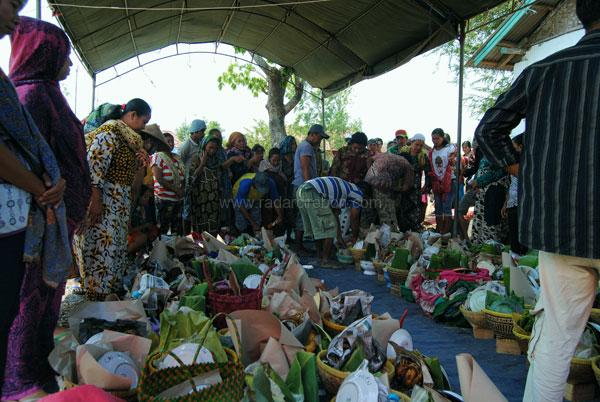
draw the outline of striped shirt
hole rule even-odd
[[[600,259],[600,29],[587,34],[575,46],[558,52],[526,69],[507,92],[499,98],[495,106],[486,112],[475,133],[476,141],[492,164],[502,167],[520,162],[519,185],[519,241],[531,248],[564,255]],[[511,129],[517,126],[522,118],[526,118],[526,129],[524,137],[524,150],[520,159],[514,150],[509,136]]]
[[[185,168],[183,163],[179,157],[175,154],[171,157],[161,151],[151,156],[151,166],[156,166],[161,169],[163,177],[165,181],[173,182],[174,177],[172,168],[178,172],[179,176],[179,182],[183,186],[185,174]],[[168,190],[162,186],[160,184],[156,178],[154,178],[154,196],[162,200],[173,201],[180,201],[181,199],[173,192]]]
[[[348,207],[353,208],[362,208],[363,194],[361,190],[354,184],[337,177],[329,177],[320,177],[307,181],[306,183],[314,187],[321,196],[329,201],[330,207],[335,208],[344,208]]]

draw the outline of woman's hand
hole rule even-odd
[[[37,203],[43,206],[51,206],[56,209],[62,203],[65,189],[66,187],[66,182],[62,177],[58,180],[56,185],[53,186],[51,181],[49,177],[44,173],[44,183],[47,188],[47,190],[36,199]]]
[[[236,163],[240,163],[244,161],[245,160],[244,156],[240,155],[239,155],[229,158],[231,159]]]
[[[103,211],[103,206],[101,197],[101,193],[99,189],[93,188],[90,203],[88,210],[88,218],[89,224],[93,225],[99,222],[101,218]]]
[[[137,156],[139,163],[140,161],[141,166],[149,166],[149,158],[148,154],[145,149],[141,149],[137,152]]]

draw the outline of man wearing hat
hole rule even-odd
[[[322,125],[314,124],[309,129],[306,139],[299,144],[295,153],[294,160],[294,179],[292,183],[294,187],[294,194],[303,183],[318,176],[317,165],[317,155],[314,149],[319,147],[323,139],[329,139]],[[303,224],[299,213],[296,220],[296,230],[295,234],[297,247],[298,251],[307,251],[303,245]]]
[[[189,191],[188,187],[189,183],[189,172],[192,161],[199,155],[200,149],[200,144],[205,134],[207,127],[204,120],[196,119],[191,122],[190,129],[190,137],[179,147],[179,154],[184,165],[185,171],[185,192],[183,212],[183,217],[185,225],[184,232],[187,233],[191,223],[189,199]]]
[[[407,144],[408,140],[408,136],[407,131],[403,129],[398,129],[395,133],[396,142],[399,148],[399,149],[403,147]]]
[[[253,234],[260,231],[262,218],[261,213],[262,202],[270,201],[275,208],[277,216],[276,220],[268,225],[272,227],[279,225],[283,220],[283,216],[276,184],[264,171],[257,173],[249,173],[244,175],[234,184],[232,194],[235,216],[235,226],[241,232],[246,232],[251,228]]]

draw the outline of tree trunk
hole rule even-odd
[[[285,116],[298,104],[302,97],[304,90],[304,83],[298,76],[285,74],[284,68],[279,68],[269,65],[262,57],[254,55],[254,60],[265,74],[268,85],[266,110],[267,108],[269,119],[269,127],[272,146],[278,146],[282,139],[287,135],[285,125]],[[294,79],[294,96],[285,104],[285,93],[290,79]]]

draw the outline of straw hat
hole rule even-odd
[[[157,147],[157,152],[167,152],[171,150],[162,131],[160,129],[159,125],[155,124],[150,124],[145,127],[141,132],[153,138]]]

